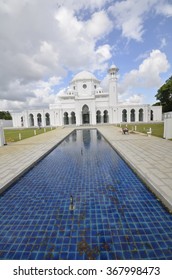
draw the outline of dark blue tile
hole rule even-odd
[[[75,260],[76,258],[75,253],[69,253],[68,256],[68,260]]]

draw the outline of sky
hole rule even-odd
[[[101,85],[107,92],[108,77],[106,72],[113,63],[119,68],[118,77],[118,83],[119,101],[124,103],[143,104],[152,104],[157,102],[155,96],[158,90],[172,74],[172,0],[46,0],[0,0],[0,110],[7,110],[11,111],[27,109],[48,108],[50,103],[54,103],[58,93],[68,86],[74,75],[83,70],[89,71],[102,81]]]

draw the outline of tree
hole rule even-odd
[[[7,111],[0,111],[0,119],[8,120],[12,120],[11,114]]]
[[[165,84],[160,87],[156,95],[155,94],[156,99],[160,101],[160,103],[162,106],[163,112],[167,112],[172,111],[172,75],[165,83]]]

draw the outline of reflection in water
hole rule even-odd
[[[83,131],[82,129],[83,137],[83,143],[86,149],[88,149],[90,147],[91,137],[91,133],[90,132],[91,130],[84,129]]]
[[[76,129],[75,131],[73,131],[72,135],[71,133],[72,141],[75,142],[76,142],[77,137],[76,133]]]

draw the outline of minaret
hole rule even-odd
[[[117,87],[117,77],[116,75],[119,69],[114,65],[112,65],[108,71],[109,75],[109,105],[110,107],[115,106],[118,104],[118,100]]]

